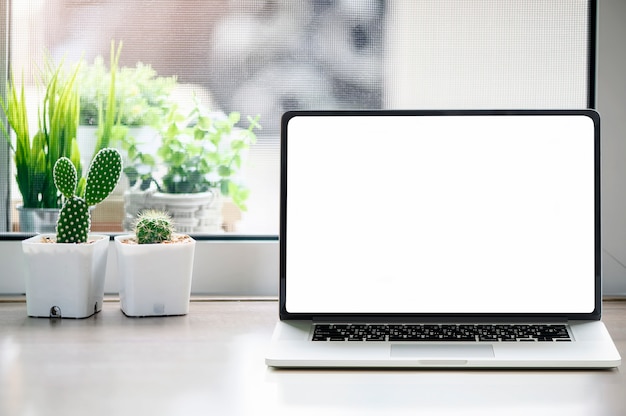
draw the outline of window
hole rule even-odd
[[[377,108],[592,107],[590,32],[590,7],[586,2],[568,1],[543,2],[453,1],[372,1],[356,2],[315,0],[300,2],[265,1],[175,2],[164,1],[136,2],[73,0],[51,2],[33,1],[11,2],[9,39],[11,68],[19,84],[22,73],[27,87],[31,133],[37,129],[37,86],[47,51],[54,62],[62,62],[67,70],[81,59],[83,67],[93,66],[97,56],[103,57],[104,68],[110,67],[109,54],[112,40],[122,43],[119,68],[136,68],[138,62],[151,67],[159,77],[177,77],[177,86],[173,92],[180,105],[189,105],[195,92],[211,111],[240,112],[246,128],[245,116],[259,116],[263,130],[256,130],[258,139],[245,156],[242,181],[250,191],[244,213],[231,203],[224,208],[228,230],[244,234],[277,234],[279,118],[288,109]],[[119,192],[93,213],[96,228],[106,231],[118,231],[123,224],[124,194],[128,181],[124,175]],[[18,188],[13,184],[11,191],[11,228],[20,229],[14,207],[21,202]],[[85,169],[89,162],[89,143],[80,143]],[[87,95],[92,92],[91,77],[78,87]],[[95,112],[80,119],[87,124],[97,119]],[[118,90],[133,86],[118,84]]]
[[[168,97],[182,108],[190,108],[196,95],[210,110],[227,114],[235,110],[242,114],[241,128],[248,128],[246,116],[260,116],[256,142],[245,153],[241,170],[233,180],[240,181],[249,191],[245,212],[228,196],[219,212],[224,216],[216,230],[241,237],[278,235],[279,179],[279,123],[282,112],[289,109],[430,108],[594,108],[595,28],[595,1],[539,0],[504,2],[497,0],[369,0],[358,2],[339,0],[311,0],[301,1],[263,0],[173,1],[67,0],[52,1],[28,0],[5,2],[0,8],[4,21],[0,60],[4,72],[8,63],[17,81],[25,80],[31,134],[37,129],[38,82],[48,52],[52,62],[69,70],[80,60],[84,67],[93,66],[98,56],[109,70],[111,42],[122,43],[118,71],[148,64],[161,78],[176,77],[176,86]],[[0,143],[0,232],[21,230],[17,206],[23,202],[14,177],[13,157],[2,139]],[[115,194],[93,211],[93,230],[116,232],[125,227],[124,194],[131,186],[126,176]],[[91,138],[81,141],[83,162],[88,165]],[[80,85],[81,92],[88,94],[90,85]],[[158,143],[154,134],[145,141]],[[117,93],[131,91],[119,86]],[[328,184],[320,184],[319,195]]]

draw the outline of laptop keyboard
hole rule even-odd
[[[312,341],[365,341],[369,342],[382,341],[440,341],[501,342],[542,342],[571,341],[566,325],[554,324],[447,324],[315,324]]]

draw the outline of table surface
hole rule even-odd
[[[193,300],[187,316],[155,318],[129,318],[121,314],[118,301],[108,300],[99,314],[83,320],[28,318],[24,302],[0,300],[0,415],[242,415],[254,414],[283,415],[388,415],[419,414],[438,415],[461,414],[494,415],[626,415],[626,378],[620,369],[575,371],[433,370],[281,370],[269,368],[264,364],[264,354],[277,319],[277,303],[273,301]],[[626,301],[604,302],[603,318],[622,356],[626,358]]]

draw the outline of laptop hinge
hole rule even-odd
[[[569,320],[563,316],[535,316],[531,317],[513,316],[504,317],[500,316],[482,316],[478,317],[474,316],[438,317],[431,316],[425,317],[395,317],[373,316],[313,316],[312,323],[449,323],[494,323],[498,324],[505,323],[543,323],[566,324]]]

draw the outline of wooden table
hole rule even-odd
[[[56,320],[28,318],[23,301],[5,300],[0,302],[0,415],[46,415],[57,416],[80,415],[269,415],[402,415],[406,414],[447,415],[455,414],[498,415],[626,415],[626,378],[620,369],[597,371],[534,371],[380,370],[278,370],[265,367],[264,354],[277,318],[276,301],[193,300],[188,316],[161,318],[128,318],[123,315],[116,300],[108,300],[99,314],[84,320]],[[604,319],[622,355],[626,358],[626,301],[607,301],[604,305]]]

